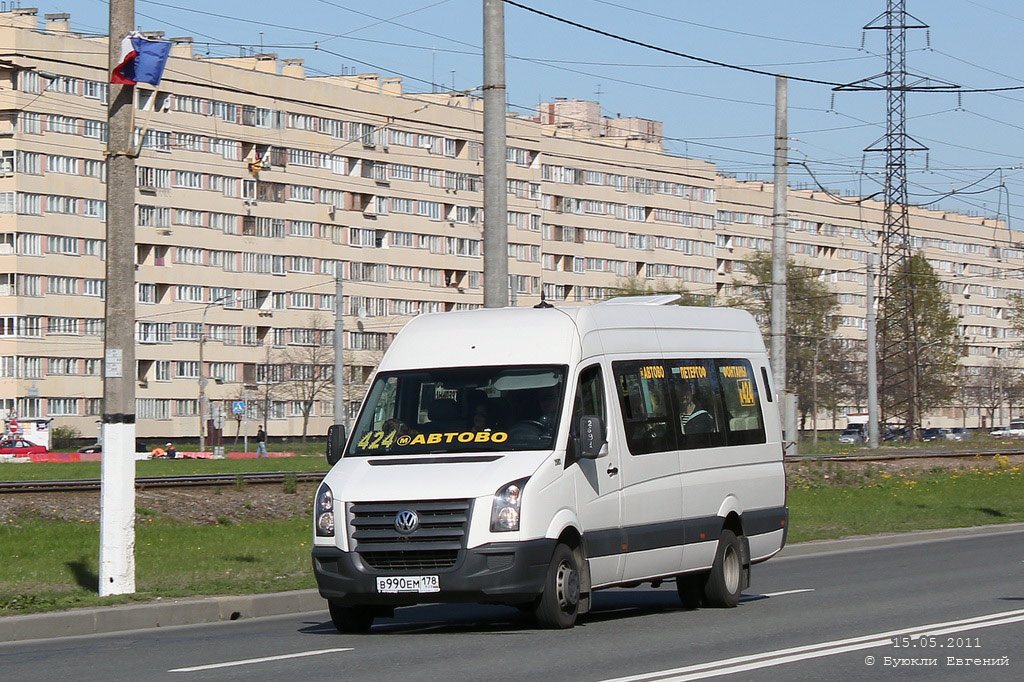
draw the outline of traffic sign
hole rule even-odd
[[[246,410],[245,401],[243,400],[232,401],[232,412],[237,415],[244,414]]]

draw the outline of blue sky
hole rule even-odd
[[[706,65],[603,37],[506,5],[507,84],[510,109],[526,113],[539,102],[559,97],[599,100],[606,115],[640,116],[665,121],[666,148],[673,153],[710,160],[742,179],[771,177],[774,79]],[[235,56],[243,46],[304,59],[311,73],[379,71],[405,77],[408,90],[471,89],[481,85],[481,0],[294,0],[290,2],[136,0],[137,23],[142,30],[165,30],[168,36],[194,35],[199,52]],[[861,28],[885,10],[885,0],[797,2],[622,0],[520,0],[523,4],[630,39],[712,60],[843,84],[885,72],[885,32]],[[1024,90],[995,93],[910,94],[908,132],[930,149],[910,158],[912,202],[1008,218],[1015,229],[1024,225]],[[1024,34],[1024,5],[1015,0],[907,0],[907,10],[931,28],[908,32],[908,70],[970,89],[1024,86],[1019,46]],[[862,153],[884,133],[885,96],[882,92],[834,93],[827,85],[790,82],[791,161],[790,183],[809,185],[818,182],[834,190],[867,195],[880,191],[882,155]],[[47,1],[34,2],[42,13],[71,12],[74,31],[106,33],[107,3],[102,0]]]

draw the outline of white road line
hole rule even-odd
[[[601,682],[684,682],[746,671],[891,644],[891,637],[906,635],[913,637],[934,636],[1020,622],[1024,621],[1024,609],[972,618],[920,626],[827,642],[726,659],[712,662],[606,680]]]
[[[192,672],[252,664],[319,655],[323,654],[345,652],[353,650],[352,648],[331,648],[333,649],[315,650],[290,654],[279,655],[212,664],[168,670],[168,672]]]
[[[803,588],[799,589],[796,589],[771,593],[765,593],[756,596],[773,597],[782,596],[801,593],[812,592],[815,590],[812,588]]]

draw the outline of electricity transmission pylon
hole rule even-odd
[[[886,72],[835,88],[839,91],[886,91],[886,133],[863,151],[885,153],[884,211],[881,249],[878,343],[879,392],[882,397],[882,422],[905,424],[913,435],[920,423],[920,351],[911,261],[913,255],[908,206],[907,159],[911,153],[927,151],[926,147],[907,133],[906,97],[908,92],[954,89],[958,86],[909,73],[906,68],[906,35],[908,30],[929,28],[906,10],[906,0],[887,0],[887,10],[864,26],[864,30],[884,30],[886,34]]]

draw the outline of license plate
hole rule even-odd
[[[439,576],[432,576],[409,576],[377,577],[376,580],[378,593],[432,593],[440,591]]]

